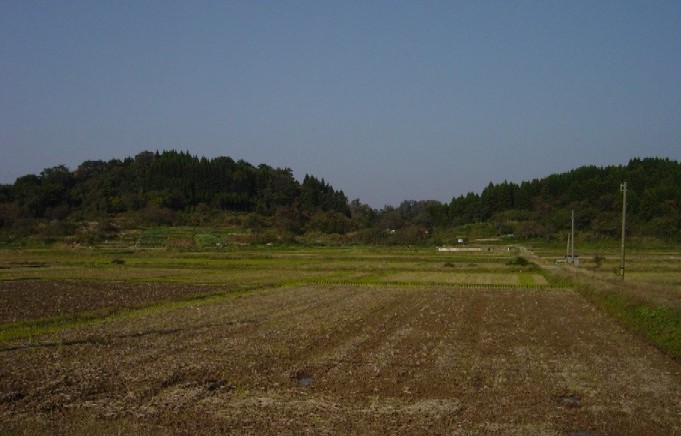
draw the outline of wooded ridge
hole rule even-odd
[[[349,201],[345,194],[320,178],[307,174],[300,183],[289,168],[274,168],[264,164],[256,166],[242,160],[236,161],[228,157],[206,158],[175,151],[146,152],[121,160],[84,162],[72,171],[62,165],[46,169],[39,175],[21,176],[14,184],[0,185],[0,235],[7,241],[14,241],[28,235],[42,234],[53,237],[83,234],[84,223],[102,223],[99,237],[112,237],[122,228],[183,225],[242,226],[256,235],[268,234],[267,238],[284,237],[290,241],[303,234],[334,234],[350,242],[377,243],[447,243],[457,236],[536,238],[550,238],[569,229],[571,210],[575,211],[577,229],[591,239],[612,238],[619,236],[622,200],[620,183],[628,182],[628,232],[633,236],[657,237],[666,240],[681,240],[681,163],[665,158],[632,159],[627,165],[601,167],[585,166],[571,171],[517,184],[511,182],[491,183],[480,192],[456,197],[448,204],[433,200],[406,200],[396,207],[390,206],[375,210],[357,200]]]

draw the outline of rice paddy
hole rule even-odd
[[[259,433],[330,433],[487,434],[491,432],[542,434],[671,434],[681,432],[681,360],[679,258],[673,249],[633,252],[627,280],[618,279],[612,272],[615,254],[585,251],[581,259],[602,255],[598,262],[584,262],[577,268],[555,263],[559,249],[491,245],[477,253],[438,252],[432,247],[293,247],[228,245],[186,249],[162,246],[161,238],[149,246],[56,247],[0,250],[0,433]]]

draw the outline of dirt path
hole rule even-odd
[[[525,434],[681,434],[681,366],[632,336],[569,290],[479,290],[313,286],[267,291],[217,304],[205,305],[69,331],[33,342],[0,343],[0,430],[39,432],[48,429],[80,434],[100,430],[128,432],[276,433]]]

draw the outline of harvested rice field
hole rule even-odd
[[[68,264],[71,257],[44,253],[23,254],[27,258],[0,270],[0,296],[5,306],[0,323],[0,433],[136,434],[199,433],[273,434],[326,433],[375,434],[681,434],[681,364],[594,306],[572,287],[559,283],[539,269],[508,266],[504,257],[474,259],[423,252],[391,254],[386,252],[336,250],[289,253],[262,253],[258,266],[256,249],[241,253],[246,265],[238,268],[239,253],[231,252],[202,263],[199,255],[131,254],[112,268],[106,254],[95,252],[85,265]],[[179,267],[190,270],[170,281],[130,280],[137,269],[146,278],[156,269]],[[95,268],[103,275],[119,268],[125,273],[105,279],[78,280],[77,270]],[[192,282],[194,272],[191,265],[224,279],[202,286]],[[40,281],[34,278],[59,263],[74,274]],[[262,270],[262,277],[239,282],[240,273]]]

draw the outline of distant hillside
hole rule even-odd
[[[480,195],[473,193],[453,199],[449,207],[450,223],[455,225],[481,221],[492,221],[500,227],[500,232],[514,231],[522,236],[541,236],[568,228],[570,221],[570,211],[574,209],[578,228],[602,236],[614,236],[620,233],[622,198],[620,184],[626,180],[628,186],[627,203],[627,214],[628,226],[633,234],[661,237],[667,239],[681,237],[681,163],[667,159],[647,158],[631,160],[626,166],[610,166],[606,167],[584,166],[566,173],[551,175],[545,178],[524,182],[519,185],[511,183],[489,184]]]
[[[143,152],[132,158],[108,161],[85,161],[73,173],[63,166],[45,169],[40,176],[30,175],[19,178],[10,189],[4,189],[5,200],[16,200],[20,216],[58,218],[76,210],[89,214],[106,213],[117,213],[141,209],[149,206],[164,207],[178,211],[203,205],[210,208],[239,211],[257,211],[265,215],[273,214],[280,206],[290,205],[297,201],[307,210],[328,209],[347,211],[347,197],[327,184],[308,175],[301,185],[294,178],[290,169],[273,168],[263,164],[256,167],[242,160],[236,162],[227,156],[213,159],[199,158],[182,152],[166,151],[162,153]]]
[[[490,184],[480,193],[471,193],[453,199],[450,204],[427,200],[405,201],[397,207],[374,210],[356,200],[349,203],[345,193],[308,174],[302,182],[295,180],[290,169],[273,168],[264,164],[256,166],[224,156],[212,159],[195,157],[185,152],[165,151],[160,153],[146,152],[121,160],[84,162],[72,171],[63,166],[45,169],[41,174],[20,177],[13,185],[0,185],[0,236],[11,241],[28,235],[41,234],[51,238],[88,234],[93,222],[106,224],[86,240],[113,238],[119,229],[144,226],[203,225],[221,226],[230,225],[248,229],[255,235],[269,234],[268,240],[284,237],[288,241],[305,234],[337,234],[336,242],[393,243],[450,243],[458,236],[513,236],[519,238],[548,238],[563,235],[570,225],[570,211],[575,210],[577,228],[584,237],[595,239],[619,236],[622,197],[619,188],[622,181],[628,182],[628,233],[633,236],[651,236],[669,240],[681,240],[681,164],[673,160],[657,158],[633,159],[626,165],[602,167],[588,166],[519,184],[510,183]]]

